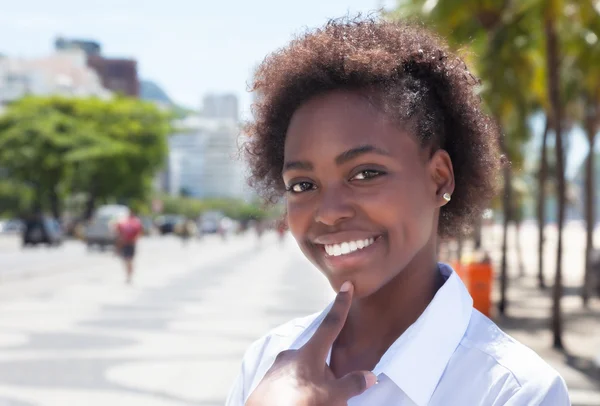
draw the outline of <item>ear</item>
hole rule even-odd
[[[449,154],[444,149],[439,149],[433,153],[429,161],[429,170],[432,181],[432,192],[435,193],[435,199],[439,204],[440,207],[445,205],[449,202],[443,197],[447,192],[450,196],[453,194],[455,187],[453,166]]]

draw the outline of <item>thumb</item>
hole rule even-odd
[[[376,375],[369,371],[357,371],[348,374],[334,382],[334,388],[335,396],[346,400],[359,395],[374,385],[378,382]]]

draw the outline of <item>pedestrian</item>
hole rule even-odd
[[[131,284],[134,272],[133,263],[136,251],[136,244],[143,231],[143,227],[140,219],[135,214],[134,210],[130,209],[127,217],[122,220],[117,224],[118,248],[125,264],[126,276],[126,283]]]
[[[250,138],[245,146],[254,186],[271,202],[285,195],[288,228],[306,257],[326,276],[337,297],[323,312],[282,325],[251,345],[245,354],[240,373],[226,402],[227,406],[418,405],[512,405],[570,405],[566,386],[560,375],[531,350],[505,334],[492,321],[473,308],[473,300],[452,267],[437,261],[436,249],[438,238],[460,234],[482,211],[497,190],[500,163],[498,127],[486,115],[476,93],[478,82],[461,59],[453,54],[443,40],[419,26],[367,18],[331,20],[325,27],[307,32],[265,59],[256,72],[254,90],[261,96],[254,106],[255,119],[246,130]]]
[[[180,227],[179,234],[182,240],[183,246],[186,246],[188,241],[192,237],[196,234],[196,227],[195,223],[192,219],[186,218],[180,225]]]
[[[284,244],[287,227],[285,221],[286,220],[281,220],[276,223],[277,230],[279,243]]]

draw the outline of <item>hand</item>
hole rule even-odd
[[[356,371],[337,379],[326,363],[328,352],[342,329],[347,317],[352,300],[353,288],[352,283],[346,282],[340,290],[332,307],[315,333],[305,345],[297,350],[288,350],[279,354],[274,363],[247,401],[245,406],[279,406],[283,405],[298,406],[346,406],[349,399],[362,393],[377,382],[376,376],[368,371]]]

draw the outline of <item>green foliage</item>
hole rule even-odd
[[[259,220],[276,218],[281,216],[281,211],[279,207],[266,207],[258,202],[247,202],[242,200],[232,199],[207,199],[203,200],[187,197],[162,196],[160,199],[163,203],[163,208],[162,212],[166,214],[172,214],[183,215],[190,218],[196,218],[206,211],[220,211],[226,216],[235,220],[243,221],[252,219]]]
[[[170,131],[169,116],[156,108],[153,104],[123,97],[117,97],[109,100],[54,97],[26,97],[9,106],[5,114],[0,117],[0,166],[12,181],[31,187],[35,194],[35,201],[41,203],[42,208],[47,208],[50,195],[54,195],[64,199],[70,193],[85,193],[91,201],[142,199],[148,195],[153,176],[165,161],[167,153],[167,136]]]
[[[19,217],[32,209],[34,196],[33,190],[25,185],[6,179],[2,179],[0,182],[0,218],[12,218]]]

